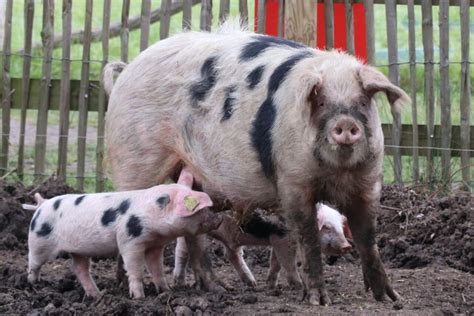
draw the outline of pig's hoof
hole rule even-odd
[[[317,289],[310,289],[306,291],[304,289],[303,292],[303,300],[304,300],[308,301],[310,305],[314,305],[315,306],[319,305],[323,306],[327,306],[331,304],[331,302],[327,293],[325,289],[320,291]]]
[[[245,283],[245,285],[249,286],[247,287],[256,288],[257,286],[257,284],[255,280],[247,280],[243,283]]]
[[[374,297],[377,301],[384,301],[386,295],[393,301],[395,302],[400,300],[402,298],[401,297],[395,290],[394,291],[390,285],[386,285],[384,289],[376,291],[374,289],[373,293]]]

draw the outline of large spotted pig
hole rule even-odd
[[[258,209],[240,224],[231,212],[225,212],[222,222],[216,230],[210,231],[209,235],[222,242],[226,250],[226,257],[232,264],[245,284],[252,287],[256,287],[256,281],[251,271],[243,258],[243,246],[272,246],[270,265],[267,279],[268,287],[275,288],[281,266],[285,269],[289,285],[295,287],[301,287],[301,279],[296,268],[296,251],[294,245],[288,235],[288,230],[284,222],[278,217]],[[352,240],[352,236],[347,224],[347,219],[336,210],[322,203],[318,203],[316,207],[322,252],[327,255],[341,255],[350,251],[352,247],[346,237]],[[175,262],[173,274],[175,284],[184,286],[187,258],[187,250],[184,238],[180,237],[177,243],[175,253]]]
[[[236,211],[259,208],[280,210],[291,226],[303,254],[303,279],[305,286],[305,296],[311,304],[326,304],[330,302],[325,288],[321,260],[321,252],[314,205],[318,201],[327,200],[345,213],[361,257],[365,285],[371,288],[376,299],[381,301],[386,294],[395,301],[398,297],[387,278],[375,241],[375,218],[378,207],[382,181],[383,135],[374,96],[378,92],[385,93],[394,111],[410,100],[408,96],[377,70],[342,52],[316,50],[294,42],[228,28],[218,33],[194,32],[183,33],[158,42],[144,51],[123,70],[111,90],[106,125],[108,152],[114,183],[120,190],[141,188],[160,183],[179,170],[181,163],[189,166],[203,190],[210,195],[218,208],[231,206]],[[197,273],[208,285],[213,283],[205,269],[193,264]],[[194,258],[204,258],[197,242],[189,250],[195,253]],[[111,86],[112,76],[104,76],[105,86]]]
[[[192,175],[183,171],[180,178],[179,184],[159,185],[148,189],[116,193],[78,194],[63,195],[47,200],[36,194],[37,206],[24,205],[24,208],[36,209],[31,222],[28,240],[28,280],[33,283],[38,279],[41,266],[49,260],[53,259],[61,252],[70,253],[73,263],[73,270],[88,296],[97,296],[99,291],[89,272],[89,257],[113,255],[120,252],[124,260],[128,275],[130,294],[133,298],[144,298],[142,280],[144,264],[148,269],[158,291],[169,289],[162,267],[164,245],[180,236],[204,233],[218,227],[222,217],[211,212],[208,207],[212,206],[212,202],[207,194],[191,190]]]

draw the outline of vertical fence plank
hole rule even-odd
[[[284,37],[284,28],[285,10],[285,0],[279,0],[279,4],[278,21],[278,36],[280,37]]]
[[[324,3],[325,26],[326,44],[326,49],[328,50],[333,48],[334,46],[334,7],[333,0],[325,0]]]
[[[316,41],[315,30],[316,32],[316,15],[314,10],[316,6],[316,0],[308,0],[300,1],[302,0],[293,2],[287,1],[287,6],[285,9],[285,37],[292,40],[302,43],[310,47],[315,47]]]
[[[140,27],[141,31],[140,36],[140,51],[141,51],[145,50],[148,46],[149,36],[150,22],[151,16],[151,0],[142,0],[141,15]],[[104,15],[106,14],[104,11]]]
[[[192,4],[193,6],[192,0],[184,0],[183,3],[183,15],[182,26],[183,30],[191,30],[192,24]]]
[[[77,173],[77,182],[76,187],[79,191],[83,191],[84,185],[84,175],[85,165],[86,147],[87,125],[88,112],[89,76],[89,69],[91,38],[91,32],[93,0],[86,0],[86,9],[84,29],[84,38],[82,58],[81,80],[80,85],[78,107],[79,113],[78,136],[78,150]]]
[[[263,34],[265,33],[266,15],[266,0],[258,0],[258,4],[257,21],[257,32]]]
[[[461,29],[461,52],[462,56],[461,58],[462,62],[461,69],[461,100],[460,104],[461,116],[461,148],[465,150],[469,150],[470,140],[470,126],[471,104],[470,62],[469,58],[470,48],[470,15],[469,0],[461,0],[460,7]],[[462,151],[461,156],[462,178],[468,188],[471,180],[470,171],[471,170],[470,163],[470,153],[467,151]]]
[[[449,81],[449,1],[440,1],[439,6],[439,18],[440,40],[440,95],[441,117],[441,126],[443,131],[441,141],[441,147],[447,149],[451,148],[451,109]],[[444,150],[441,152],[442,174],[442,179],[446,180],[450,178],[450,160],[451,154],[450,150]]]
[[[346,36],[347,50],[350,54],[354,55],[355,50],[354,45],[354,38],[353,19],[352,0],[345,0],[345,5],[346,27]]]
[[[104,89],[101,85],[99,93],[98,116],[97,141],[96,154],[96,192],[100,192],[104,190],[104,171],[103,167],[104,151],[104,142],[105,112],[107,101]],[[111,0],[104,0],[103,15],[103,23],[102,30],[103,28],[102,47],[102,64],[101,71],[108,62],[109,54],[109,42],[110,22]]]
[[[375,63],[375,40],[374,17],[374,9],[373,0],[364,0],[365,17],[366,23],[366,37],[367,53],[367,57],[368,63],[374,65]]]
[[[60,112],[60,120],[59,124],[60,126],[58,152],[58,164],[57,173],[59,177],[65,179],[66,175],[67,160],[69,123],[70,97],[70,64],[71,32],[72,14],[71,10],[72,4],[72,0],[63,0],[62,15],[62,56],[61,75],[60,98],[60,102],[59,106]]]
[[[211,31],[212,17],[212,0],[202,0],[201,3],[201,8],[200,25],[200,29],[204,31]]]
[[[425,64],[424,102],[426,108],[427,142],[427,147],[433,147],[434,119],[434,105],[435,101],[434,92],[433,53],[433,32],[432,9],[432,0],[426,0],[421,3],[422,9],[422,32]],[[433,178],[433,155],[432,150],[428,148],[427,150],[426,177],[428,182],[432,184]]]
[[[385,3],[386,15],[387,37],[388,46],[389,78],[392,83],[399,85],[398,49],[397,36],[397,23],[396,0],[387,0]],[[394,178],[397,183],[402,183],[401,160],[400,146],[401,134],[401,117],[399,112],[392,111],[393,122],[392,127],[392,142],[393,148],[394,174]]]
[[[407,6],[408,16],[409,40],[409,51],[410,73],[410,79],[412,106],[412,141],[413,145],[412,158],[412,177],[413,181],[418,182],[419,180],[419,165],[418,134],[417,102],[416,97],[417,88],[416,73],[416,53],[415,30],[414,0],[408,0]]]
[[[41,38],[42,36],[43,53],[42,76],[40,100],[38,110],[36,135],[35,154],[35,180],[39,181],[43,180],[45,167],[46,141],[46,137],[48,116],[48,112],[50,96],[50,88],[52,69],[53,40],[54,38],[54,0],[43,0],[43,21]]]
[[[3,87],[2,110],[2,146],[0,164],[0,176],[7,172],[8,164],[9,139],[10,129],[10,118],[11,96],[10,66],[11,42],[12,12],[13,2],[12,0],[8,0],[6,5],[4,25],[3,58]]]
[[[170,13],[171,4],[171,0],[162,0],[161,5],[161,10],[160,31],[160,39],[164,39],[168,37],[169,35],[170,25],[171,11]]]
[[[20,180],[23,180],[24,172],[24,156],[25,140],[26,122],[27,110],[29,99],[30,80],[31,64],[32,42],[32,35],[34,16],[34,0],[26,0],[24,9],[25,27],[24,49],[23,60],[22,84],[21,109],[19,143],[18,153],[17,172]]]
[[[230,10],[230,0],[220,0],[219,15],[219,23],[222,23],[228,18]]]
[[[121,41],[121,60],[125,62],[128,62],[128,48],[129,32],[128,21],[130,6],[130,0],[123,0],[122,6],[121,23],[120,33]]]
[[[247,0],[239,0],[239,5],[240,21],[241,21],[240,23],[246,27],[248,26],[248,9]]]

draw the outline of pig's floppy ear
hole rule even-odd
[[[37,204],[38,206],[42,204],[45,200],[41,195],[40,193],[35,193],[34,197],[36,202],[37,202]]]
[[[347,218],[344,215],[343,218],[343,231],[345,238],[352,241],[353,239],[352,233],[349,227]]]
[[[212,206],[213,202],[207,194],[203,192],[194,191],[190,191],[187,195],[180,195],[182,194],[177,195],[178,200],[175,204],[175,212],[178,216],[185,217],[191,216],[200,210],[204,208]]]
[[[189,168],[188,167],[184,167],[181,172],[177,183],[189,187],[187,188],[191,188],[193,184],[193,176]]]
[[[314,71],[308,71],[301,76],[298,87],[296,87],[297,91],[296,98],[296,104],[303,105],[302,111],[304,119],[312,117],[315,109],[318,105],[320,98],[319,94],[322,86],[323,81],[322,76],[313,70]]]
[[[376,93],[381,92],[385,93],[394,111],[399,112],[402,106],[406,104],[410,104],[411,100],[409,96],[400,88],[390,82],[388,78],[382,73],[376,69],[370,66],[365,66],[361,67],[358,74],[363,88],[368,94],[370,98]]]

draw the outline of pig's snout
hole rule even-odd
[[[347,242],[341,246],[341,252],[344,254],[348,253],[352,250],[352,246]]]
[[[330,137],[334,142],[335,144],[342,145],[353,145],[360,141],[362,137],[362,130],[359,126],[355,120],[349,117],[343,117],[336,121],[335,125],[331,128],[330,133]]]

